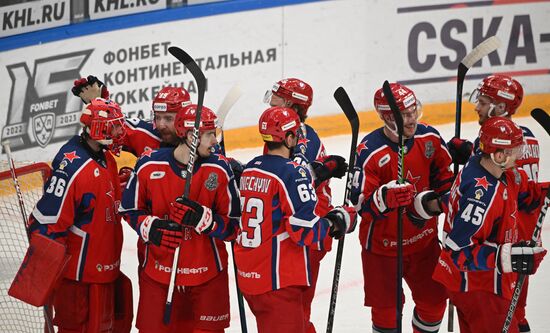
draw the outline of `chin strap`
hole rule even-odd
[[[497,163],[494,158],[494,153],[492,153],[490,154],[492,162],[496,165],[503,171],[504,171],[508,168],[505,167],[508,163],[510,159],[510,156],[507,156],[505,161],[501,163]]]

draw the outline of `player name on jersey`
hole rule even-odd
[[[271,179],[261,178],[263,177],[247,176],[242,176],[240,186],[240,191],[246,190],[250,191],[263,193],[267,193],[271,182]]]

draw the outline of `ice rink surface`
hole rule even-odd
[[[371,332],[371,321],[370,308],[363,307],[363,280],[360,254],[361,250],[357,230],[346,237],[333,332]],[[527,314],[532,333],[547,332],[550,325],[550,312],[547,307],[550,299],[550,258],[548,255],[536,274],[530,279]],[[334,242],[333,250],[323,259],[315,297],[312,306],[312,320],[319,333],[325,331],[327,320],[337,244]],[[137,276],[136,233],[125,224],[125,236],[121,268],[133,280],[134,294],[134,305],[137,313],[138,293]],[[545,153],[545,149],[550,147],[550,140],[547,134],[537,122],[531,118],[516,118],[516,122],[531,129],[538,139],[542,154],[540,164],[539,181],[550,181],[550,153]],[[334,136],[322,139],[328,154],[337,154],[349,158],[351,135]],[[229,270],[231,301],[231,326],[225,332],[241,332],[234,280],[234,274],[230,257]],[[413,305],[405,282],[404,284],[406,302],[403,314],[403,332],[412,332],[411,321]],[[228,155],[245,163],[262,152],[260,148],[229,151]],[[334,205],[341,205],[343,201],[344,180],[331,181]],[[477,135],[479,125],[475,123],[463,123],[461,137],[473,140]],[[446,142],[454,136],[454,124],[436,126]],[[257,332],[254,318],[250,310],[246,307],[248,329],[250,333]],[[439,332],[447,332],[447,316],[445,316]],[[550,222],[547,217],[543,230],[543,234],[550,232]],[[455,313],[455,332],[458,332],[458,321]],[[359,133],[360,141],[367,133]],[[228,252],[231,254],[228,243]]]

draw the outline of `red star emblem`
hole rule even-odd
[[[413,176],[410,170],[407,171],[406,179],[414,186],[415,192],[419,192],[418,191],[416,187],[417,182],[420,180],[421,176]]]
[[[146,147],[142,153],[141,156],[142,157],[144,156],[151,157],[151,155],[153,152],[152,148]]]
[[[365,142],[361,142],[357,147],[357,153],[359,156],[362,150],[366,150],[368,149],[366,144],[367,142],[366,140]]]
[[[218,155],[218,160],[222,160],[223,161],[228,165],[229,165],[229,161],[227,157],[221,154]]]
[[[309,140],[306,138],[300,138],[297,143],[298,144],[303,144],[307,146],[307,143],[311,140]]]
[[[489,186],[492,186],[492,184],[490,184],[486,178],[486,176],[484,176],[480,178],[475,178],[473,179],[477,181],[476,182],[475,187],[481,186],[482,187],[486,190],[488,190]]]
[[[294,161],[290,161],[288,162],[287,163],[287,164],[291,164],[292,165],[296,168],[300,166],[300,164]]]
[[[74,159],[80,159],[80,155],[79,157],[76,153],[76,151],[71,151],[73,152],[64,153],[64,159],[66,159],[70,162],[72,163]]]

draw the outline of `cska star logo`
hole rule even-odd
[[[475,187],[482,187],[486,190],[488,190],[489,187],[493,185],[491,184],[490,184],[486,178],[486,176],[484,176],[480,178],[475,178],[473,179],[477,181],[476,182]]]
[[[357,154],[360,155],[362,151],[362,150],[366,150],[368,149],[366,143],[367,145],[367,141],[363,142],[361,142],[357,147]]]
[[[149,147],[145,147],[145,148],[140,157],[147,156],[147,157],[151,157],[152,152],[153,154],[153,149],[152,149]]]
[[[418,192],[416,185],[422,176],[413,176],[413,175],[409,169],[407,172],[406,178],[413,186],[415,190],[415,192]]]
[[[68,160],[71,164],[75,159],[80,159],[80,155],[79,157],[76,153],[76,151],[71,151],[73,152],[64,153],[64,159]]]
[[[300,167],[300,164],[294,161],[290,161],[286,163],[294,166],[294,168]]]

